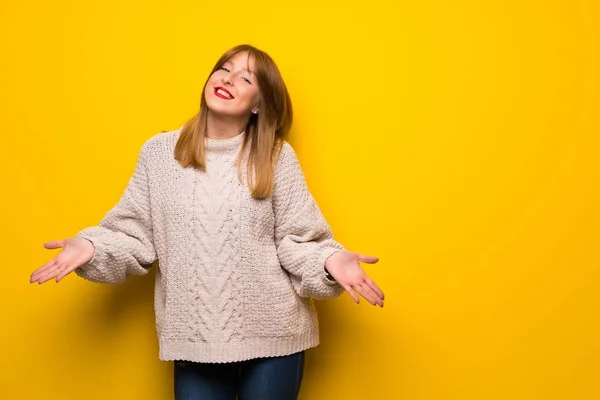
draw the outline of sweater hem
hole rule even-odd
[[[319,345],[319,335],[316,329],[312,328],[299,335],[287,337],[247,337],[226,343],[210,342],[194,342],[187,340],[160,340],[160,361],[188,361],[206,363],[222,363],[242,361],[256,358],[284,356],[296,353]]]

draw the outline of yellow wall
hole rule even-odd
[[[595,0],[413,1],[324,2],[242,1],[101,2],[4,0],[0,3],[1,231],[2,238],[0,399],[167,399],[172,393],[171,363],[159,362],[152,307],[152,275],[117,286],[94,285],[72,275],[58,284],[28,285],[29,273],[55,254],[41,248],[44,241],[70,236],[86,226],[95,224],[118,199],[130,175],[141,143],[155,133],[179,127],[198,107],[201,87],[218,55],[233,45],[248,42],[268,51],[279,64],[292,94],[296,113],[292,142],[301,157],[309,184],[340,241],[353,250],[379,256],[382,262],[367,269],[387,292],[385,309],[353,304],[348,296],[318,304],[322,321],[322,346],[309,352],[302,399],[403,399],[410,400],[598,399],[600,274],[598,269],[599,187],[599,5]]]

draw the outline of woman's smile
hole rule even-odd
[[[214,88],[214,94],[218,97],[226,100],[230,100],[234,99],[234,96],[226,89],[223,87],[219,86]]]

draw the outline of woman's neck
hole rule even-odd
[[[224,118],[208,112],[207,119],[207,137],[213,139],[226,139],[234,137],[244,131],[248,120],[239,118]]]

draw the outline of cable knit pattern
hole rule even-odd
[[[259,200],[252,198],[247,185],[239,182],[235,162],[244,138],[244,133],[230,139],[206,139],[206,171],[181,167],[173,156],[174,147],[181,129],[151,136],[142,146],[134,172],[118,203],[107,213],[97,226],[87,228],[76,234],[94,243],[95,253],[90,262],[75,271],[78,275],[91,281],[109,283],[124,282],[130,274],[144,275],[157,260],[154,302],[161,360],[187,360],[199,362],[228,362],[263,357],[287,355],[319,345],[318,322],[313,300],[337,297],[344,291],[340,285],[327,279],[324,268],[326,258],[344,247],[336,241],[307,186],[303,173],[293,148],[286,141],[276,166],[274,192],[270,198]],[[245,150],[242,167],[244,172],[249,152]]]

